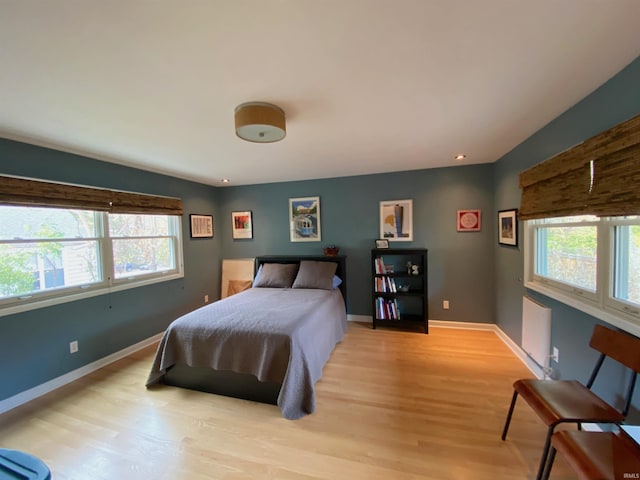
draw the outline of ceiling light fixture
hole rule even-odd
[[[462,160],[466,158],[466,155],[462,154],[459,154],[455,156],[455,159],[458,160]]]
[[[281,108],[272,104],[261,102],[247,102],[236,107],[235,112],[235,125],[236,135],[240,138],[251,142],[264,143],[276,142],[283,139],[286,135],[285,114]]]

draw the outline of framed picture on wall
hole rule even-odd
[[[308,242],[321,241],[320,210],[320,196],[311,197],[289,198],[289,205],[290,242]]]
[[[252,211],[242,211],[240,212],[232,212],[232,229],[233,239],[249,239],[253,238],[252,229]]]
[[[511,209],[507,210],[502,210],[498,212],[498,238],[499,244],[513,246],[517,246],[518,242],[517,235],[517,209]]]
[[[481,210],[457,210],[457,231],[462,232],[472,232],[481,230]]]
[[[413,241],[412,206],[412,200],[400,200],[384,201],[380,202],[380,238],[390,241]]]
[[[207,215],[191,214],[190,217],[190,229],[192,238],[211,238],[214,236],[213,223],[213,215]]]

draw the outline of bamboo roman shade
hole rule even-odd
[[[106,189],[73,185],[7,176],[0,176],[0,204],[30,206],[85,209],[115,213],[181,215],[183,214],[182,200],[177,198],[125,192]]]
[[[520,220],[587,214],[603,216],[640,215],[640,114],[560,154],[525,171],[520,174],[520,186],[523,190],[520,210],[518,214]]]

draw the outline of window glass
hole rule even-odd
[[[12,206],[0,206],[0,299],[19,296],[28,296],[38,292],[102,282],[102,271],[100,261],[96,214],[90,211]]]
[[[10,206],[0,206],[0,240],[58,238],[92,238],[97,236],[95,212],[89,211],[48,208],[41,208]]]
[[[575,223],[586,222],[596,222],[600,219],[598,217],[591,215],[577,215],[579,216],[561,217],[549,218],[538,221],[543,224]]]
[[[170,217],[165,215],[143,215],[121,214],[109,214],[109,232],[111,237],[155,236],[165,236],[169,235],[170,226]]]
[[[175,250],[174,237],[170,235],[173,231],[171,217],[163,215],[146,215],[113,214],[109,216],[109,229],[112,239],[114,268],[115,279],[127,278],[175,269]]]
[[[173,241],[169,238],[140,238],[136,239],[113,239],[113,254],[115,269],[115,279],[125,278],[147,274],[152,272],[165,271],[175,268],[175,264],[173,252]]]
[[[620,225],[615,228],[614,283],[613,289],[615,298],[640,305],[640,225]]]
[[[537,238],[537,251],[536,274],[567,284],[594,292],[596,291],[597,269],[597,226],[558,226],[552,225],[539,228]]]

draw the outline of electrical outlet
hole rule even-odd
[[[79,348],[78,342],[77,340],[69,343],[69,349],[71,354],[78,352]]]
[[[553,352],[552,359],[557,363],[559,363],[559,350],[558,348],[554,346],[553,348]]]
[[[449,301],[447,300],[443,300],[443,308],[444,310],[448,310],[450,307]]]
[[[204,302],[207,303],[209,302],[209,295],[204,295]]]

